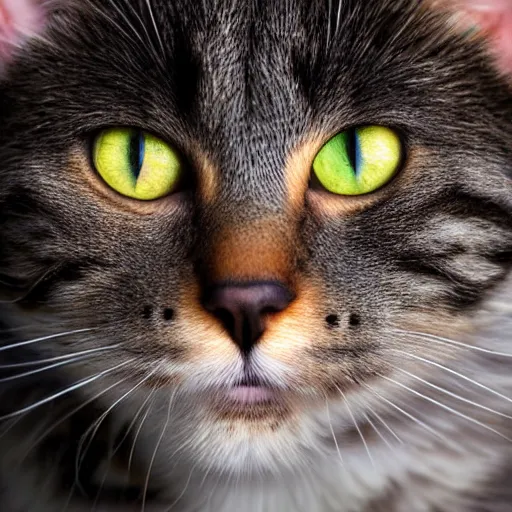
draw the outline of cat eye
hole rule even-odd
[[[316,156],[313,163],[313,171],[317,179],[324,188],[330,192],[340,195],[353,196],[367,194],[375,191],[387,184],[395,175],[401,166],[403,149],[401,139],[397,133],[389,128],[381,126],[366,126],[348,130],[334,136],[323,146]]]
[[[179,183],[183,168],[182,162],[177,151],[161,140],[147,132],[130,128],[109,128],[100,132],[93,142],[92,154],[94,167],[103,180],[113,189],[123,195],[137,200],[148,201],[163,197],[173,192]]]

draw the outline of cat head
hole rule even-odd
[[[107,404],[137,386],[129,399],[138,405],[151,391],[160,402],[152,422],[166,424],[166,404],[172,397],[170,440],[190,439],[188,452],[208,466],[231,470],[275,467],[277,449],[286,448],[286,463],[293,465],[332,430],[344,436],[373,409],[385,415],[402,391],[388,379],[406,379],[407,372],[419,375],[443,373],[425,360],[440,365],[470,357],[440,339],[457,339],[472,330],[471,320],[487,293],[508,273],[512,256],[511,108],[509,83],[495,71],[482,38],[459,29],[445,11],[423,2],[389,0],[333,2],[242,2],[234,8],[231,3],[153,2],[88,0],[50,5],[44,36],[29,39],[14,55],[0,88],[0,270],[4,303],[0,312],[4,323],[29,337],[49,337],[30,346],[41,357],[81,357],[61,369],[73,381],[97,376],[94,384],[78,388],[87,397],[99,390]]]

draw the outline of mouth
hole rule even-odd
[[[245,377],[231,387],[227,389],[226,396],[227,402],[231,402],[232,405],[245,406],[267,403],[274,401],[278,398],[278,392],[259,378],[250,376],[252,377]]]
[[[237,417],[250,417],[254,419],[256,414],[257,417],[270,415],[287,408],[287,404],[286,393],[263,379],[258,377],[247,375],[225,387],[217,388],[213,393],[209,393],[204,397],[207,401],[207,406],[222,416]]]
[[[267,403],[276,400],[277,396],[276,392],[274,390],[260,386],[235,386],[228,390],[226,394],[227,401],[233,403],[231,404],[241,406]]]

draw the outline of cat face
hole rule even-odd
[[[294,465],[319,445],[332,451],[336,442],[366,424],[370,412],[388,413],[404,392],[395,382],[418,385],[406,372],[434,376],[441,371],[424,361],[446,364],[462,359],[455,345],[434,343],[432,336],[456,339],[471,331],[471,320],[486,293],[508,273],[512,251],[511,116],[510,88],[494,71],[477,36],[459,33],[444,14],[423,3],[402,1],[342,2],[336,9],[327,2],[216,3],[156,2],[152,10],[143,1],[102,2],[92,0],[55,7],[47,32],[19,55],[0,88],[0,219],[0,268],[4,297],[21,299],[1,306],[1,321],[30,337],[67,333],[32,346],[42,358],[82,354],[81,359],[59,369],[69,382],[86,382],[75,391],[109,406],[133,389],[119,405],[119,416],[129,420],[151,395],[150,426],[164,429],[164,446],[180,445],[190,461],[228,471],[270,470],[280,464]],[[369,127],[386,127],[398,141],[396,172],[382,187],[363,195],[332,193],[313,170],[315,158],[333,136]],[[162,197],[144,201],[115,191],[101,175],[98,140],[144,140],[147,158],[149,139],[177,163],[179,177]],[[118,128],[132,128],[124,139]]]

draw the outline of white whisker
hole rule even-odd
[[[150,36],[148,29],[146,28],[146,24],[143,20],[141,16],[137,11],[134,6],[133,6],[131,1],[126,2],[128,1],[125,0],[124,3],[125,6],[130,9],[133,14],[137,19],[138,21],[140,26],[144,32],[144,34],[149,44],[150,43],[151,45],[151,37]],[[135,32],[136,30],[135,28],[132,24],[132,28]],[[151,46],[152,52],[153,54],[154,52],[154,48],[153,50],[152,44]]]
[[[457,394],[443,388],[407,371],[397,367],[394,367],[399,371],[424,384],[451,397],[480,409],[485,410],[492,413],[497,415],[508,419],[512,419],[512,416],[505,414],[465,398]]]
[[[409,413],[383,396],[379,393],[373,388],[367,384],[363,384],[367,389],[389,405],[393,408],[430,433],[456,449],[460,449],[460,446],[459,446],[451,440],[442,434],[441,434],[424,422],[418,418]]]
[[[338,8],[336,21],[335,34],[335,38],[337,36],[340,24],[341,13],[342,1],[344,0],[338,0]]]
[[[1,438],[5,435],[16,425],[21,421],[23,420],[24,416],[25,415],[21,415],[19,416],[11,419],[10,424],[7,425],[5,429],[0,434],[0,438]],[[6,419],[5,423],[9,423]]]
[[[131,394],[141,386],[155,374],[156,370],[153,371],[142,379],[128,391],[115,401],[84,433],[81,437],[77,451],[75,469],[77,480],[80,473],[81,464],[90,447],[92,442],[98,431],[101,425],[111,411]],[[84,443],[89,435],[89,440],[84,449]],[[131,376],[126,376],[121,382],[128,380]],[[80,484],[78,481],[77,483],[80,488]]]
[[[391,427],[388,424],[376,411],[372,410],[371,411],[371,412],[380,422],[389,432],[398,442],[398,443],[403,445],[404,443]]]
[[[159,42],[162,52],[162,57],[166,56],[165,55],[165,49],[156,21],[150,0],[146,0],[146,4],[151,18],[154,29],[155,34]]]
[[[19,410],[0,417],[0,420],[11,418],[35,409],[43,405],[74,391],[82,388],[89,384],[94,382],[128,364],[132,363],[135,359],[130,359],[111,368],[103,371],[91,377],[86,378],[63,390]]]
[[[374,460],[369,449],[369,447],[359,426],[354,415],[353,414],[348,402],[347,398],[344,392],[335,384],[336,389],[338,390],[342,397],[344,401],[347,410],[360,437],[369,458],[373,467],[375,467]]]
[[[165,422],[159,437],[152,455],[145,480],[141,512],[145,511],[147,496],[147,492],[149,487],[149,483],[151,472],[157,453],[162,441],[168,426],[170,420],[170,416],[174,398],[177,391],[177,387],[176,389],[169,399],[166,421]]]
[[[327,36],[327,49],[328,49],[330,45],[331,33],[332,28],[331,28],[332,8],[332,4],[333,0],[328,0],[328,14],[327,21],[328,19]]]
[[[389,442],[382,434],[366,413],[362,413],[368,423],[376,433],[378,436],[385,444],[389,449],[393,449],[392,445]]]
[[[59,263],[51,267],[41,276],[33,283],[31,285],[22,295],[14,299],[8,300],[0,300],[0,304],[15,304],[21,301],[26,297],[41,283],[46,279],[54,272],[59,268]],[[4,282],[0,280],[1,284],[8,284]]]
[[[28,449],[24,457],[26,457],[30,451],[49,435],[54,429],[78,412],[94,401],[122,383],[126,379],[121,379],[123,380],[118,381],[104,389],[91,398],[83,402],[77,407],[68,413],[61,417],[42,433],[31,445]]]
[[[126,25],[131,29],[133,33],[142,44],[145,45],[143,39],[137,30],[134,26],[130,21],[126,15],[122,10],[115,2],[115,0],[108,0],[108,1],[111,5],[117,12],[122,18]]]
[[[137,40],[136,42],[115,20],[110,17],[103,11],[91,3],[90,7],[98,13],[111,24],[130,41],[135,44],[137,44]],[[113,0],[107,0],[123,19],[127,23],[129,27],[133,29],[136,36],[144,46],[144,42],[140,36],[130,23],[126,16],[118,7]]]
[[[144,423],[148,416],[151,408],[151,404],[149,405],[141,421],[138,426],[133,440],[132,447],[129,454],[128,462],[127,466],[128,472],[131,472],[132,463],[136,444],[138,436],[140,433]],[[155,390],[154,388],[148,395],[148,399],[154,396]]]
[[[399,329],[392,329],[395,331],[408,336],[423,339],[427,339],[434,342],[434,343],[447,344],[459,347],[478,352],[504,357],[512,358],[512,353],[505,353],[467,344],[462,342],[439,336],[431,334],[412,331],[408,331]]]
[[[0,383],[10,382],[19,379],[32,376],[57,368],[69,365],[74,363],[83,361],[89,359],[93,358],[90,356],[83,356],[81,357],[77,357],[63,361],[40,368],[26,372],[21,373],[7,377],[1,378]]]
[[[63,337],[92,331],[97,329],[91,328],[87,328],[85,329],[78,329],[50,335],[40,337],[0,347],[0,352],[18,348],[41,342],[59,338]]]
[[[443,370],[464,380],[471,383],[476,386],[489,392],[507,401],[512,403],[512,399],[484,385],[477,381],[441,364],[422,357],[414,354],[409,353],[405,351],[397,349],[388,349],[407,356],[438,368]]]
[[[0,365],[0,369],[10,369],[26,367],[32,366],[36,366],[40,364],[48,363],[57,361],[61,361],[75,357],[113,350],[122,346],[118,344],[110,346],[92,349],[55,357],[51,358],[43,359],[21,363],[12,364],[6,365]]]
[[[434,404],[447,411],[470,422],[483,428],[494,433],[500,437],[508,441],[512,441],[511,439],[498,431],[487,425],[475,419],[432,398],[427,396],[400,382],[394,379],[387,377],[383,375],[380,375],[381,378],[390,382],[429,402]]]
[[[96,495],[93,506],[96,506],[97,502],[101,495],[110,467],[110,463],[122,444],[123,441],[127,438],[129,430],[134,424],[139,413],[141,409],[146,402],[145,400],[143,404],[139,410],[137,414],[136,414],[121,441],[117,445],[112,447],[113,449],[109,457],[109,462],[103,476]],[[118,402],[125,398],[146,381],[153,375],[158,371],[156,369],[145,378],[141,381],[122,397]],[[89,444],[91,443],[96,433],[93,433],[90,440]],[[115,405],[114,405],[104,414],[107,414]],[[88,448],[85,449],[84,456],[86,452]]]
[[[326,395],[326,407],[328,420],[331,434],[334,441],[337,452],[341,463],[342,467],[344,467],[344,463],[336,436],[334,431],[330,414],[329,409],[328,399]]]
[[[138,409],[136,414],[134,415],[132,420],[128,426],[124,435],[117,443],[117,447],[114,453],[116,453],[119,448],[125,442],[128,437],[130,432],[134,426],[142,412],[145,406],[150,399],[151,397],[151,392],[147,394],[147,395],[140,407]]]
[[[198,463],[197,461],[192,467],[187,480],[183,489],[181,493],[180,494],[170,506],[170,507],[166,509],[166,512],[168,512],[173,509],[176,504],[182,499],[191,481],[193,472]]]

